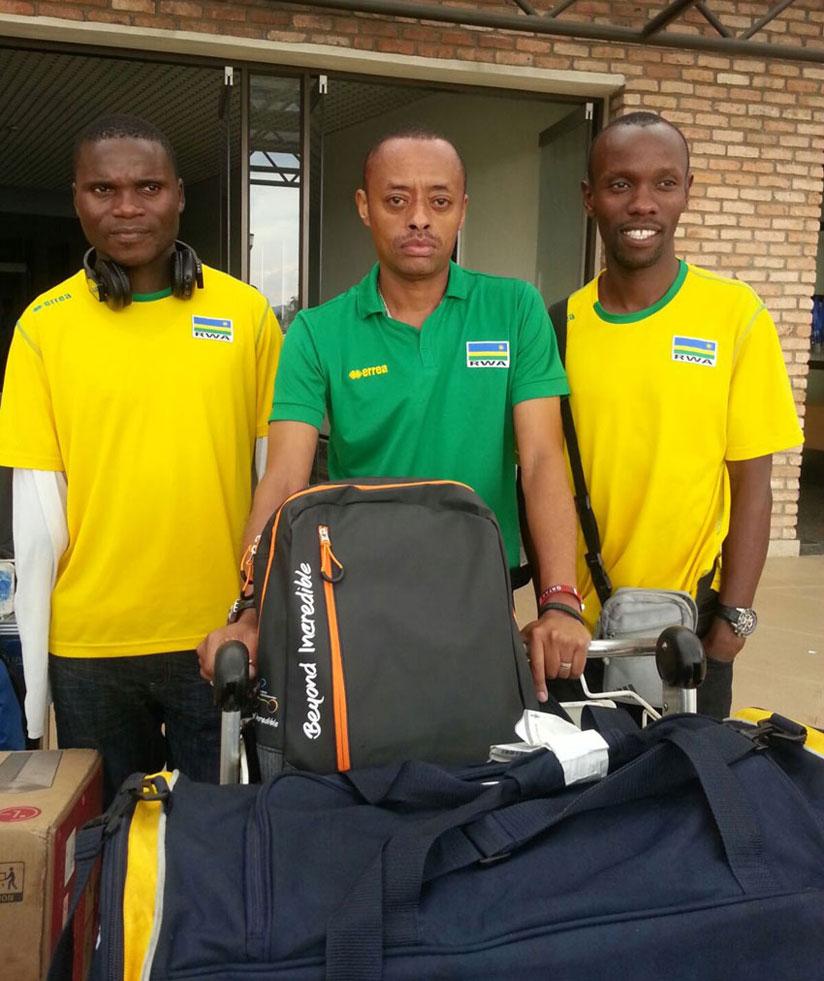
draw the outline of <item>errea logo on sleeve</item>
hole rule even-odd
[[[231,319],[214,318],[192,315],[192,338],[230,342],[233,342],[233,323]]]
[[[501,367],[508,368],[510,364],[509,341],[467,341],[466,346],[466,367],[471,368],[494,368]]]
[[[70,293],[66,293],[45,300],[32,308],[32,313],[37,313],[43,309],[63,302],[72,299],[72,295]]]

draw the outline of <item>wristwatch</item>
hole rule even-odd
[[[750,608],[727,606],[719,603],[715,614],[729,622],[734,633],[740,637],[748,637],[755,631],[757,624],[757,616],[755,610]]]
[[[245,611],[255,606],[255,600],[254,595],[245,596],[241,595],[233,603],[229,610],[227,620],[227,624],[233,624],[237,622]]]

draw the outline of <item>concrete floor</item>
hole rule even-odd
[[[733,711],[748,706],[756,706],[778,712],[805,724],[824,728],[824,555],[805,555],[798,558],[768,558],[754,605],[759,617],[759,626],[736,661],[733,690]],[[534,603],[530,587],[516,592],[516,610],[520,624],[534,616]]]
[[[806,555],[795,558],[773,558],[768,560],[756,598],[756,609],[759,615],[759,627],[736,662],[733,692],[733,708],[755,705],[782,713],[806,724],[824,728],[824,555]]]

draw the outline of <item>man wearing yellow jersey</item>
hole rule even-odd
[[[190,248],[176,241],[184,196],[172,148],[161,131],[134,116],[104,118],[80,135],[75,148],[73,196],[76,211],[90,246],[83,270],[36,299],[20,318],[13,339],[0,411],[0,463],[14,468],[15,541],[19,573],[17,612],[25,660],[30,737],[43,733],[48,665],[60,746],[97,748],[103,753],[106,800],[129,773],[173,765],[196,779],[216,779],[219,753],[218,718],[208,685],[200,679],[194,648],[206,630],[224,614],[235,593],[242,535],[251,500],[251,475],[257,439],[264,439],[281,334],[266,299],[252,288],[200,263]]]
[[[698,694],[700,710],[720,717],[729,713],[733,662],[757,622],[751,607],[769,543],[771,504],[771,454],[800,444],[802,437],[774,323],[759,296],[745,283],[687,264],[675,255],[674,235],[692,184],[688,145],[680,130],[654,113],[640,112],[618,118],[594,140],[583,194],[586,211],[596,219],[605,248],[606,269],[569,299],[566,367],[583,467],[601,537],[603,560],[614,586],[684,590],[697,597],[709,675]],[[599,607],[579,536],[578,573],[590,624],[598,618]]]

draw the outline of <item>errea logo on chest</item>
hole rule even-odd
[[[233,339],[233,323],[231,319],[214,318],[192,315],[192,335],[195,339],[220,341],[232,343]]]
[[[509,341],[466,341],[466,367],[471,368],[508,368],[510,364],[510,356]]]
[[[348,372],[348,377],[352,380],[357,380],[387,374],[389,369],[387,364],[370,366],[359,369],[353,369]]]

